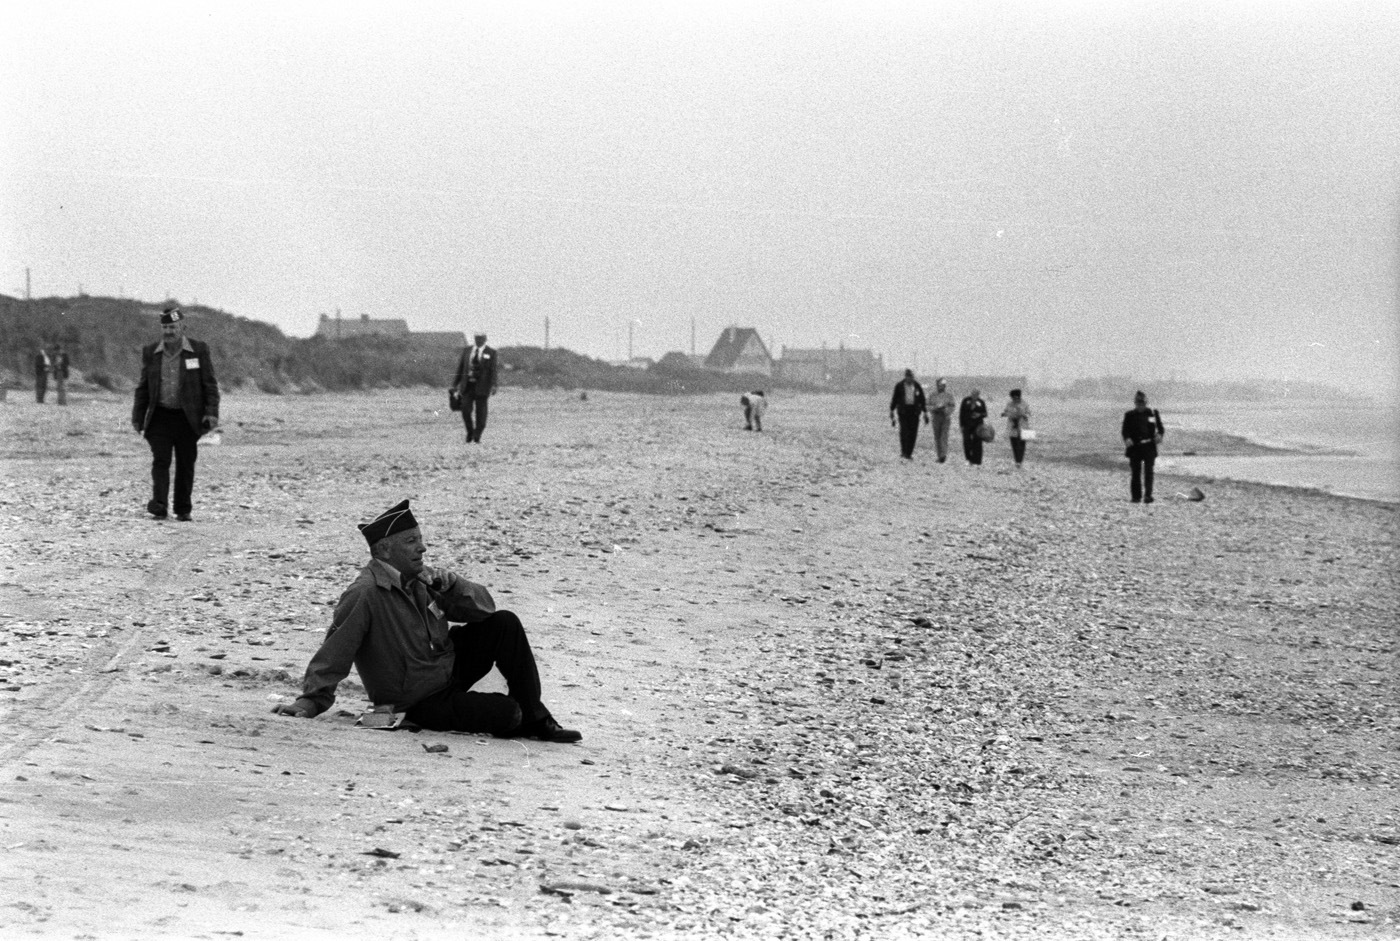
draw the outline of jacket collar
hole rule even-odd
[[[387,589],[402,588],[402,573],[392,566],[378,558],[372,558],[366,569],[371,575],[377,586]]]
[[[188,335],[182,338],[181,351],[191,353],[195,352]],[[164,352],[164,346],[163,339],[155,342],[155,347],[158,352]]]

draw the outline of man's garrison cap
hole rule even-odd
[[[409,500],[405,499],[368,523],[359,524],[358,528],[370,546],[387,536],[418,527],[417,523],[409,507]]]

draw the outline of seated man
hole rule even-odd
[[[354,664],[374,706],[405,713],[408,721],[428,729],[526,737],[564,743],[581,741],[581,733],[561,727],[541,701],[541,686],[535,660],[520,620],[510,611],[497,611],[487,588],[449,572],[428,569],[422,564],[426,546],[406,499],[370,523],[358,526],[370,546],[371,560],[339,600],[327,636],[306,670],[302,695],[294,703],[277,705],[273,712],[305,719],[317,716],[333,705],[336,687]],[[496,666],[507,681],[508,694],[472,692],[469,688]]]

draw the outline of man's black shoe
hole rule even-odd
[[[521,737],[528,737],[543,741],[558,743],[575,743],[581,741],[582,736],[579,731],[562,728],[554,718],[550,716],[521,726],[516,734]]]
[[[150,500],[147,505],[146,509],[149,514],[158,519],[162,519],[166,518],[168,514],[166,506]]]
[[[186,522],[191,521],[191,513],[181,513],[176,515],[178,521]]]

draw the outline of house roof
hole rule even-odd
[[[765,358],[771,360],[771,356],[755,328],[726,327],[703,363],[707,368],[718,369],[731,369],[752,340],[757,343]]]
[[[864,349],[850,349],[842,347],[835,349],[824,348],[810,349],[803,349],[784,347],[782,357],[784,361],[816,363],[824,363],[858,361],[864,363],[874,362],[876,357],[872,350]]]
[[[372,319],[365,316],[358,318],[330,318],[323,315],[317,326],[317,334],[334,338],[373,335],[383,335],[406,336],[410,332],[405,319]]]

